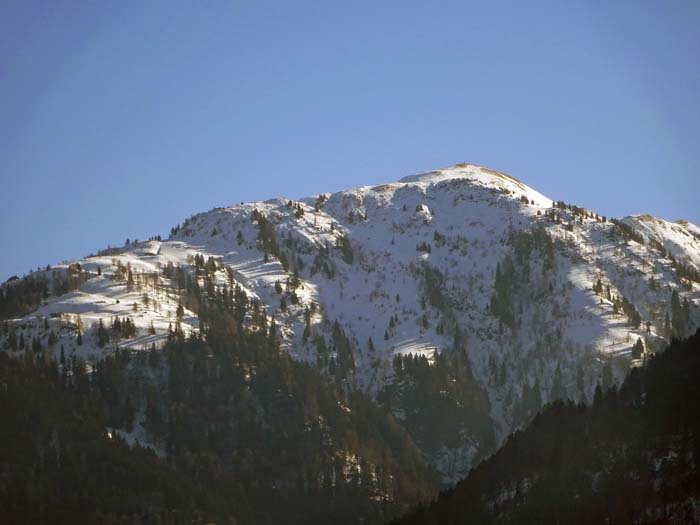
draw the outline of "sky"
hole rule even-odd
[[[280,197],[295,198],[382,182],[464,161],[509,173],[549,197],[584,206],[611,217],[645,212],[671,220],[684,218],[700,224],[700,1],[603,1],[315,1],[102,2],[5,0],[0,2],[0,282],[34,268],[84,256],[134,238],[168,234],[170,228],[195,213],[234,203]]]

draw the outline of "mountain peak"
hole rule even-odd
[[[436,170],[404,177],[398,181],[402,183],[415,183],[426,186],[448,180],[466,180],[480,186],[499,189],[513,194],[518,198],[524,196],[539,206],[549,208],[552,204],[552,200],[546,197],[517,179],[505,173],[485,167],[469,163],[461,163]]]
[[[556,203],[515,178],[498,171],[471,164],[458,164],[385,184],[358,187],[295,201],[281,198],[214,209],[191,217],[172,229],[170,239],[126,243],[81,260],[46,268],[1,289],[0,319],[9,321],[0,335],[0,345],[20,349],[19,340],[38,341],[58,357],[63,346],[65,357],[92,365],[117,348],[138,354],[167,346],[173,331],[198,334],[203,303],[237,302],[256,306],[240,322],[275,319],[275,344],[294,359],[314,364],[334,381],[395,403],[397,417],[416,409],[413,399],[428,406],[446,406],[460,416],[424,436],[425,421],[410,428],[446,484],[455,481],[509,432],[528,421],[548,401],[567,398],[590,402],[599,383],[608,387],[643,360],[637,341],[651,354],[673,335],[685,335],[697,322],[700,297],[700,234],[688,223],[673,223],[642,214],[612,222],[579,206]],[[413,363],[429,375],[459,364],[461,387],[440,375],[444,388],[412,393],[404,389],[398,361]],[[127,330],[118,329],[117,319],[129,319]],[[452,440],[456,434],[466,436],[457,446]]]

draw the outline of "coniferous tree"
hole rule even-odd
[[[644,350],[644,345],[640,336],[635,344],[632,350],[632,358],[635,359],[639,359],[642,357]]]
[[[32,344],[31,349],[33,353],[37,354],[41,353],[43,349],[40,338],[36,336],[32,338]]]
[[[687,318],[684,306],[681,302],[680,297],[677,290],[673,290],[671,301],[671,320],[673,337],[679,338],[685,336],[687,329]]]
[[[98,340],[98,344],[97,342],[98,347],[103,348],[108,339],[108,336],[105,329],[102,318],[100,318],[98,322],[97,334]]]
[[[593,405],[596,406],[600,406],[601,403],[603,398],[603,389],[600,383],[597,383],[596,386],[594,393],[594,398]]]
[[[606,392],[613,386],[614,382],[612,367],[610,362],[606,361],[603,367],[602,374],[602,384],[603,392]]]
[[[16,334],[14,327],[13,327],[9,329],[8,336],[8,345],[10,350],[15,351],[18,349],[18,344]]]
[[[490,303],[491,312],[510,328],[514,327],[514,320],[512,300],[512,292],[514,281],[514,268],[512,258],[506,257],[502,263],[497,263],[494,286],[495,290]]]
[[[176,317],[178,322],[182,322],[184,317],[184,309],[181,303],[179,303],[176,310]]]
[[[352,247],[349,239],[347,235],[343,234],[336,238],[336,245],[341,251],[343,260],[348,264],[352,264],[354,257],[354,251]]]
[[[149,366],[152,368],[157,368],[160,362],[160,356],[156,348],[155,343],[152,343],[150,349],[148,357]]]

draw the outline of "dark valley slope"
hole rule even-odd
[[[592,408],[560,401],[550,405],[524,430],[514,433],[497,453],[482,463],[453,489],[442,492],[434,503],[395,522],[404,525],[414,524],[503,523],[509,524],[544,523],[560,524],[621,523],[698,523],[700,513],[700,329],[695,335],[683,341],[674,340],[665,352],[652,358],[646,367],[633,370],[619,390],[614,388],[603,395],[598,389]]]

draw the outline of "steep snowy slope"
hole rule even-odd
[[[496,442],[530,418],[543,402],[562,397],[590,401],[598,383],[608,386],[621,380],[630,366],[639,364],[645,354],[631,351],[640,338],[646,352],[658,349],[672,334],[683,335],[697,325],[700,296],[700,229],[688,223],[673,223],[643,215],[612,222],[584,208],[554,202],[508,175],[473,165],[463,164],[381,185],[362,187],[294,202],[283,199],[218,208],[192,217],[174,229],[169,240],[135,243],[107,254],[80,260],[79,288],[66,294],[50,294],[38,308],[3,331],[4,345],[23,334],[25,345],[38,336],[39,346],[48,347],[50,332],[58,334],[50,346],[58,358],[62,345],[66,354],[90,362],[117,346],[143,351],[161,343],[170,329],[197,331],[199,322],[192,310],[179,312],[178,272],[191,272],[210,259],[216,270],[215,282],[200,284],[219,290],[239,286],[252,299],[259,301],[278,326],[281,344],[294,358],[315,363],[332,375],[342,358],[336,338],[339,328],[347,337],[354,365],[339,380],[382,397],[388,386],[405,389],[395,370],[396,355],[423,354],[430,363],[442,352],[466,351],[469,371],[485,396]],[[487,452],[484,438],[464,427],[441,446],[424,450],[448,483],[461,477],[477,457]],[[100,341],[99,322],[110,329],[115,316],[132,320],[136,332]],[[440,392],[460,406],[466,402],[445,385]],[[50,280],[56,271],[71,272],[67,264],[41,272]],[[397,415],[411,408],[404,402],[390,406]],[[329,346],[329,356],[320,355],[320,338]],[[84,340],[77,345],[78,313]]]

